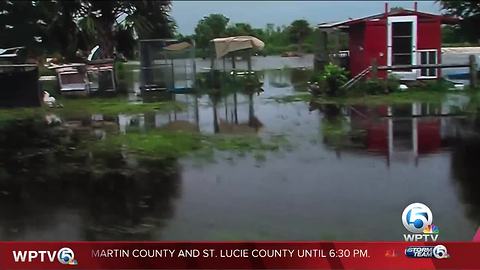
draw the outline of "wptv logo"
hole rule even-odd
[[[62,264],[67,265],[77,265],[78,263],[76,259],[74,258],[74,254],[73,250],[67,247],[63,247],[57,251],[45,250],[30,250],[16,251],[12,251],[13,258],[16,263],[45,263],[50,262],[48,263],[53,263],[57,261]]]
[[[428,258],[445,259],[451,257],[448,253],[447,248],[443,245],[437,245],[435,246],[425,246],[409,247],[405,250],[405,254],[407,257],[416,258]]]
[[[404,240],[412,242],[415,241],[422,241],[426,242],[430,240],[435,242],[438,238],[439,230],[437,226],[433,225],[433,216],[431,211],[425,204],[419,203],[412,203],[405,208],[402,214],[402,222],[404,226],[411,234],[404,234]]]

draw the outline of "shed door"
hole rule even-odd
[[[417,24],[417,16],[393,16],[388,18],[388,56],[387,60],[389,66],[408,65],[415,65],[416,64]],[[396,70],[391,73],[405,80],[416,80],[416,74],[415,70],[409,69],[404,69],[402,70]]]

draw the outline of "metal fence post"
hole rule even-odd
[[[378,77],[378,65],[377,60],[376,58],[372,58],[371,61],[371,78],[373,79],[377,79]]]
[[[478,87],[478,75],[476,59],[475,55],[470,55],[469,58],[470,79],[470,86],[471,88],[475,88]]]

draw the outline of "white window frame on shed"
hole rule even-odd
[[[417,45],[417,15],[411,16],[389,16],[387,19],[387,30],[388,34],[387,45],[387,62],[388,66],[392,66],[392,37],[393,33],[392,28],[393,23],[400,22],[412,22],[412,39],[411,64],[416,66],[417,60],[417,55],[416,51]],[[391,71],[392,74],[395,75],[401,79],[408,80],[415,80],[417,77],[417,71],[413,69],[410,71]]]
[[[439,53],[437,49],[424,49],[420,50],[417,50],[418,63],[421,64],[438,64],[438,55]],[[429,60],[428,54],[427,55],[427,62],[429,63],[422,63],[421,60],[421,53],[428,53],[433,51],[435,54],[435,63],[430,63]],[[418,69],[418,73],[417,78],[420,79],[434,79],[438,78],[438,69],[434,69],[435,71],[435,75],[433,76],[422,76],[421,74],[421,70],[423,69]]]

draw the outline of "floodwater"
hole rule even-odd
[[[439,240],[471,240],[480,223],[480,190],[478,158],[480,151],[480,128],[479,115],[462,113],[470,100],[454,94],[442,104],[408,104],[400,106],[361,106],[315,105],[305,101],[279,102],[273,98],[295,94],[305,89],[304,82],[309,79],[308,71],[301,69],[260,71],[263,92],[249,95],[234,91],[219,98],[176,94],[175,99],[189,104],[186,111],[108,116],[96,114],[73,119],[66,119],[53,115],[0,124],[0,240],[386,240],[403,241],[403,234],[407,232],[401,222],[402,211],[411,202],[424,202],[433,211],[433,223],[440,228]],[[290,144],[277,151],[266,152],[261,160],[249,152],[244,155],[217,153],[213,161],[198,162],[197,158],[189,156],[179,159],[153,160],[121,151],[100,155],[93,155],[82,142],[107,138],[112,133],[125,133],[175,127],[190,126],[205,134],[255,134],[260,137],[283,136]]]

